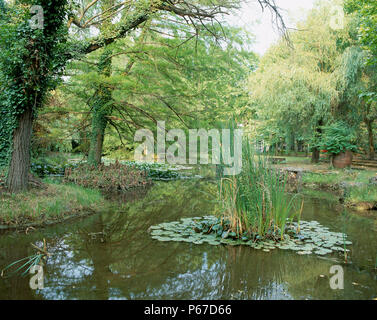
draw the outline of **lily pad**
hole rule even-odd
[[[286,232],[282,238],[272,230],[267,233],[269,237],[276,237],[276,241],[271,239],[263,239],[260,235],[254,234],[250,235],[247,231],[240,235],[229,229],[230,227],[229,221],[223,220],[213,216],[204,216],[206,217],[183,218],[179,221],[166,222],[149,228],[152,239],[163,241],[169,241],[184,242],[196,244],[207,243],[211,245],[218,245],[222,244],[234,246],[245,245],[257,250],[263,249],[263,251],[268,252],[277,248],[284,250],[292,250],[301,255],[313,254],[323,255],[335,252],[343,252],[345,244],[352,244],[350,240],[345,241],[346,234],[336,232],[332,232],[326,227],[321,226],[317,221],[300,221],[300,230],[297,223],[293,222],[287,224]],[[250,239],[256,239],[256,242]]]

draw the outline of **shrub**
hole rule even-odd
[[[100,188],[108,191],[123,190],[127,190],[134,187],[144,186],[150,183],[146,173],[128,165],[123,165],[118,162],[114,164],[106,165],[102,164],[96,167],[88,164],[82,164],[74,168],[68,168],[65,172],[65,180],[85,187],[94,188]]]
[[[345,122],[339,121],[327,126],[323,127],[324,131],[321,141],[321,148],[335,155],[348,150],[352,151],[356,151],[358,147],[354,144],[356,137],[354,130],[349,127]]]

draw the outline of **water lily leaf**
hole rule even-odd
[[[208,241],[208,244],[213,245],[218,245],[221,243],[218,241]]]
[[[221,236],[223,239],[227,239],[229,235],[229,231],[225,231],[223,232],[222,232]]]
[[[310,251],[298,251],[297,254],[302,255],[307,255],[313,253]]]
[[[157,225],[149,227],[149,229],[154,230],[161,229],[161,226]]]
[[[352,241],[344,241],[345,235],[341,233],[332,232],[326,227],[321,226],[317,221],[300,221],[300,233],[297,233],[297,223],[288,224],[282,241],[276,241],[269,239],[264,239],[260,235],[252,234],[251,238],[248,232],[243,233],[241,239],[238,239],[238,235],[234,232],[228,229],[230,225],[229,221],[225,221],[213,216],[204,216],[206,217],[183,218],[179,221],[167,222],[152,226],[148,229],[153,239],[161,241],[169,241],[184,242],[198,244],[207,243],[211,245],[218,245],[223,244],[235,246],[238,245],[246,245],[258,250],[261,249],[268,252],[277,248],[284,250],[292,250],[301,255],[311,254],[313,250],[315,254],[324,255],[336,251],[344,251],[344,244],[352,244]],[[270,229],[266,234],[280,239],[280,235]],[[255,239],[260,240],[259,242],[255,242],[250,239]]]
[[[168,241],[172,241],[172,238],[166,237],[159,237],[158,240],[161,241],[166,241],[164,242]]]

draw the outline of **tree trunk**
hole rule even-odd
[[[296,157],[298,153],[298,142],[297,144],[296,136],[294,132],[293,131],[291,137],[292,149],[291,149],[294,153]]]
[[[33,113],[31,108],[29,108],[20,116],[19,116],[17,129],[16,127],[13,133],[12,152],[8,174],[7,183],[8,190],[12,193],[27,190],[28,186],[28,177],[30,170],[30,155],[31,141],[33,118]]]
[[[101,164],[102,155],[103,149],[104,136],[107,123],[105,116],[100,113],[98,114],[93,114],[92,125],[92,135],[90,143],[90,147],[88,159],[89,164],[97,165]]]
[[[318,163],[319,161],[320,156],[320,152],[316,147],[314,150],[313,148],[311,162],[314,163]]]
[[[312,150],[312,157],[311,162],[314,163],[318,163],[320,158],[320,151],[317,146]],[[321,118],[318,122],[315,135],[316,135],[316,140],[321,139],[322,131],[321,126],[323,125],[323,121]]]
[[[373,124],[373,120],[365,120],[366,126],[367,126],[368,136],[368,155],[370,160],[373,160],[375,155],[374,143],[373,128],[372,129]]]
[[[90,146],[89,154],[88,158],[88,162],[96,166],[101,163],[105,130],[108,122],[107,117],[111,112],[110,108],[108,105],[112,98],[111,90],[104,85],[105,84],[100,84],[95,94],[94,101],[94,105],[92,111],[92,128]],[[98,70],[99,74],[110,77],[111,73],[111,58],[112,52],[110,49],[106,49],[102,54],[98,63]]]

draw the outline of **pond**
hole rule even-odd
[[[77,219],[63,225],[44,228],[28,232],[4,232],[0,234],[0,268],[33,253],[30,243],[40,245],[42,240],[46,239],[51,255],[45,268],[45,289],[33,290],[29,288],[29,277],[13,276],[9,278],[0,278],[0,299],[371,299],[377,297],[376,259],[377,255],[377,222],[375,218],[361,217],[351,212],[347,213],[346,233],[351,241],[349,263],[344,266],[342,256],[338,253],[321,257],[313,255],[300,256],[289,250],[262,251],[243,246],[212,246],[208,244],[195,245],[191,243],[161,242],[152,239],[147,231],[150,226],[165,222],[178,220],[183,217],[192,217],[213,214],[217,205],[212,195],[216,190],[216,185],[209,181],[195,179],[166,182],[157,182],[151,187],[142,191],[136,190],[127,194],[111,194],[115,209],[81,219]],[[342,232],[344,225],[343,209],[335,202],[306,198],[302,220],[315,220],[333,231]],[[344,269],[344,290],[332,290],[329,283],[330,269],[332,265],[342,265]]]

